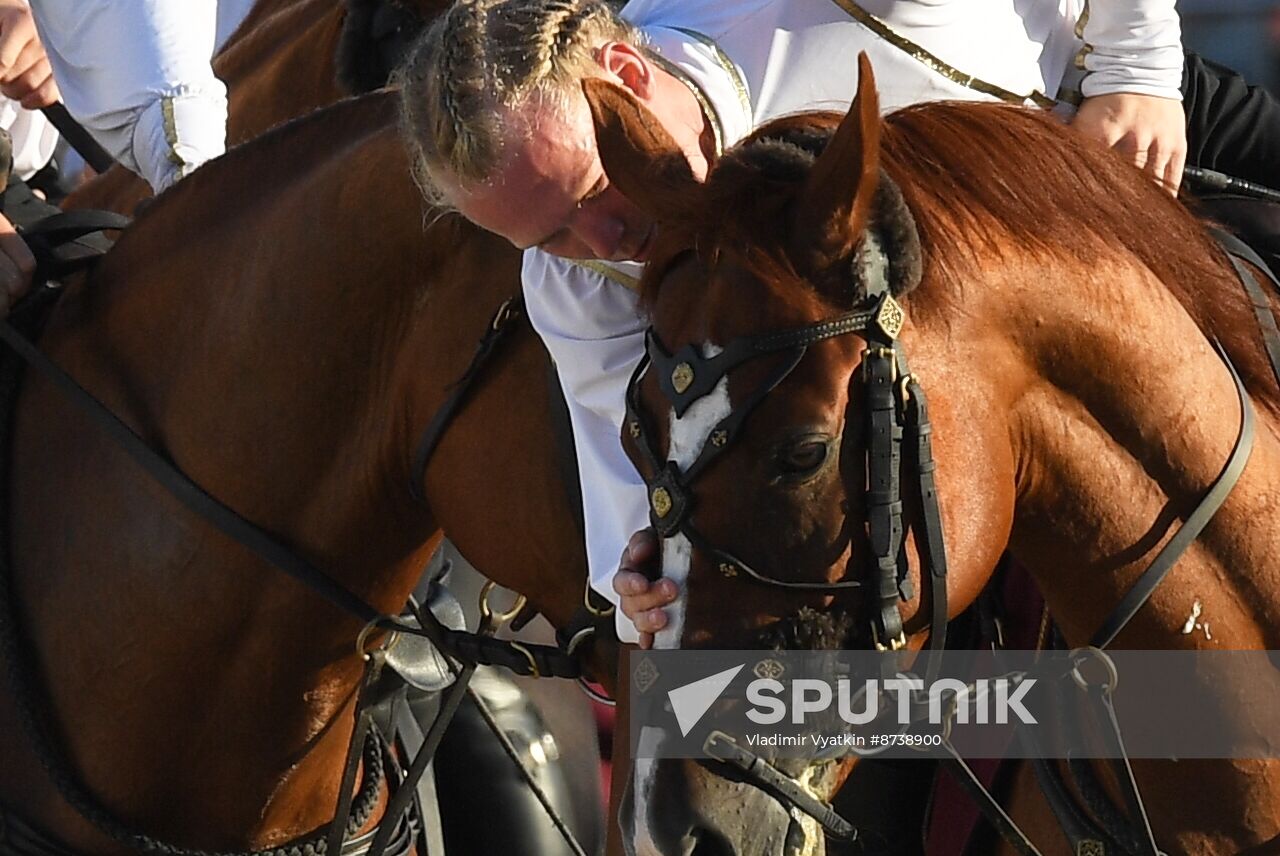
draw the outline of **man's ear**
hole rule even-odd
[[[648,102],[655,92],[652,62],[636,47],[626,42],[612,41],[604,44],[598,51],[598,61],[607,74],[606,78],[618,83],[633,94],[641,102]]]
[[[693,216],[701,194],[701,186],[692,173],[687,157],[656,117],[626,89],[600,78],[588,78],[582,84],[594,121],[600,158],[606,174],[622,194],[658,222],[670,224],[686,222]]]

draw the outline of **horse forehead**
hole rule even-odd
[[[715,387],[705,395],[693,402],[681,417],[677,417],[673,406],[668,408],[669,443],[668,458],[685,470],[694,463],[717,423],[729,415],[732,409],[728,388],[728,374],[720,378]],[[708,341],[703,343],[701,350],[704,357],[710,359],[723,352],[723,346]]]

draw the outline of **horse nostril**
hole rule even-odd
[[[685,851],[688,856],[747,856],[747,854],[735,854],[734,849],[723,835],[713,830],[705,828],[697,828],[690,833],[687,840],[692,838],[692,848]]]
[[[793,815],[789,825],[784,845],[784,855],[789,856],[799,856],[806,852],[807,836],[803,826]]]

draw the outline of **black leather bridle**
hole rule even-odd
[[[946,565],[930,440],[931,431],[923,390],[910,372],[897,338],[905,322],[905,312],[882,281],[864,285],[866,295],[852,311],[805,326],[732,339],[722,350],[709,357],[691,343],[672,354],[651,328],[646,337],[646,353],[634,372],[626,394],[626,430],[640,455],[639,466],[648,491],[651,524],[663,538],[683,534],[695,549],[711,557],[722,575],[783,589],[828,594],[873,587],[874,606],[870,620],[871,637],[879,650],[898,650],[907,644],[898,602],[913,597],[905,548],[902,498],[904,438],[914,443],[914,476],[919,486],[922,506],[920,552],[926,564],[932,604],[930,648],[941,651],[947,624]],[[695,525],[693,483],[733,444],[747,418],[799,365],[811,344],[856,332],[867,341],[860,362],[850,376],[846,430],[855,423],[862,405],[866,440],[866,485],[846,485],[846,491],[863,491],[866,498],[866,523],[869,553],[862,573],[852,550],[845,576],[836,582],[792,580],[761,570],[705,537]],[[640,404],[638,389],[650,370],[678,418],[736,368],[753,358],[773,354],[786,355],[759,387],[710,430],[695,461],[683,472],[677,462],[661,459]]]

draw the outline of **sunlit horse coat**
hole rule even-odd
[[[642,28],[656,50],[713,108],[722,144],[730,145],[767,120],[805,109],[847,109],[856,89],[858,51],[867,51],[879,73],[881,106],[885,111],[924,101],[991,97],[949,79],[883,39],[832,0],[728,2],[724,0],[632,0],[623,16]],[[619,446],[625,383],[643,351],[643,321],[633,291],[597,272],[534,249],[525,254],[523,277],[529,317],[555,359],[572,417],[584,500],[587,545],[594,587],[614,600],[611,581],[622,548],[630,534],[648,524],[646,490]],[[1075,35],[1076,0],[1044,0],[910,3],[870,0],[861,7],[954,67],[1018,94],[1057,92],[1080,44]],[[1123,90],[1178,98],[1182,64],[1177,18],[1168,0],[1113,0],[1095,3],[1087,36],[1096,43],[1090,62],[1095,86],[1085,86],[1087,94]],[[625,640],[636,640],[634,626],[619,613],[619,634]],[[1149,47],[1145,53],[1132,45],[1141,20]],[[617,265],[624,278],[638,276],[639,264]]]

